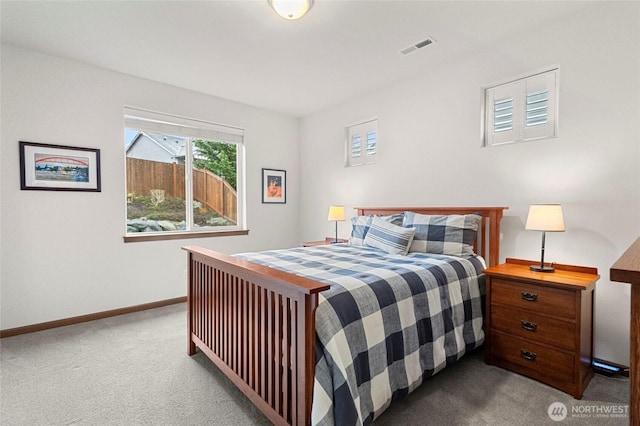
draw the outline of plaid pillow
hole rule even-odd
[[[411,212],[405,212],[403,226],[409,228],[415,228],[415,236],[408,252],[415,252],[463,256],[474,255],[473,246],[482,217],[478,214],[456,215],[424,215]]]
[[[375,217],[373,220],[364,240],[364,245],[380,249],[390,254],[397,254],[406,255],[411,244],[414,236],[415,229],[395,225],[381,218]]]
[[[368,232],[374,218],[379,218],[398,226],[402,226],[404,213],[385,216],[378,216],[370,215],[356,216],[351,218],[352,226],[352,232],[349,240],[349,244],[357,246],[364,246],[364,240]]]

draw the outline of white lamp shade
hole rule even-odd
[[[331,221],[344,221],[345,219],[345,210],[344,206],[330,206],[329,212],[328,215],[328,220]]]
[[[525,228],[526,230],[530,230],[552,232],[561,232],[565,230],[562,208],[560,204],[536,204],[530,206]]]
[[[305,15],[311,7],[313,3],[313,0],[268,0],[273,9],[282,17],[286,19],[293,20],[298,19]]]

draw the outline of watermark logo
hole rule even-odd
[[[628,418],[629,414],[629,406],[625,404],[580,404],[572,407],[571,413],[572,417],[583,418]]]
[[[569,416],[573,418],[628,418],[629,414],[629,406],[625,404],[613,404],[601,403],[585,404],[583,403],[572,405],[569,410],[563,402],[554,402],[548,407],[547,412],[550,419],[556,422],[562,421]]]
[[[547,412],[550,419],[557,422],[562,421],[567,417],[568,411],[566,405],[561,402],[553,402],[548,408]]]

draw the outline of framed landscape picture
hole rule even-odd
[[[101,192],[100,171],[100,149],[95,149],[19,141],[20,157],[20,181],[22,190],[87,191]]]
[[[262,168],[262,203],[286,203],[286,171],[284,170]]]

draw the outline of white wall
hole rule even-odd
[[[640,3],[593,2],[582,12],[533,33],[516,36],[452,63],[416,71],[417,76],[336,107],[304,118],[301,123],[301,237],[306,240],[330,235],[334,226],[325,220],[329,204],[343,204],[349,208],[356,206],[403,206],[466,205],[509,206],[502,224],[503,233],[501,257],[539,259],[541,234],[523,230],[530,203],[562,203],[567,230],[563,233],[547,234],[546,260],[597,267],[601,276],[597,286],[595,356],[629,365],[629,285],[609,282],[609,267],[640,234],[640,133],[638,122],[640,111],[639,27]],[[480,124],[481,86],[550,66],[560,65],[560,138],[488,148],[480,148]],[[344,126],[377,116],[379,134],[378,165],[344,168]],[[341,237],[348,237],[349,221],[339,224]]]
[[[228,253],[298,245],[298,119],[225,100],[9,46],[2,45],[0,168],[2,176],[1,196],[0,329],[6,329],[184,296],[186,292],[185,276],[186,254],[179,247],[186,245],[199,245]],[[126,105],[245,128],[248,236],[240,236],[155,242],[122,243],[125,227],[125,202],[123,109]],[[18,143],[25,141],[97,148],[101,149],[102,193],[86,193],[20,190]],[[261,167],[268,167],[287,170],[287,205],[265,205],[261,203]]]

